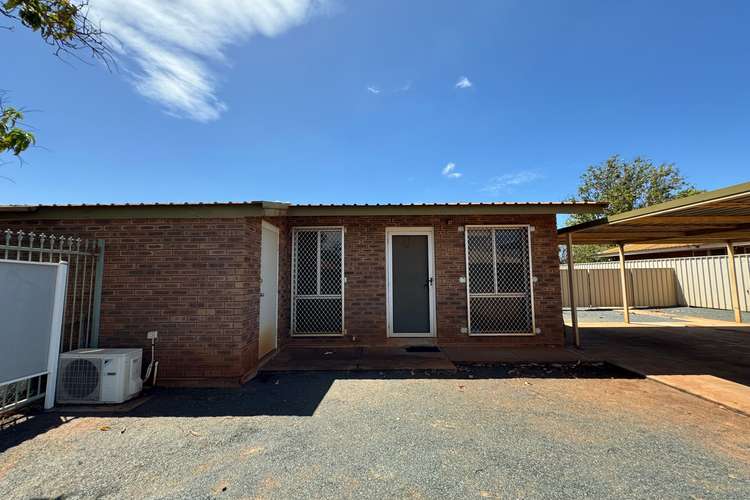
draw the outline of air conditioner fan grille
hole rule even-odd
[[[99,368],[94,361],[86,359],[74,359],[66,363],[62,370],[61,382],[60,386],[64,394],[64,399],[71,400],[96,400],[99,396],[98,392],[100,380]]]

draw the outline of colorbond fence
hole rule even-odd
[[[626,278],[629,283],[629,303],[638,306],[666,307],[671,306],[686,306],[725,309],[732,309],[726,255],[626,261]],[[622,305],[619,275],[619,262],[603,262],[599,263],[575,264],[574,286],[577,307],[614,307]],[[750,311],[750,255],[735,256],[740,303],[742,311]],[[569,307],[570,301],[567,283],[567,266],[560,266],[563,306]]]

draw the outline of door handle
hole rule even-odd
[[[425,284],[426,288],[428,286],[432,286],[434,278],[432,277],[430,277]]]

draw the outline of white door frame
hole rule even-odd
[[[278,349],[278,322],[279,310],[278,305],[279,277],[279,263],[280,257],[279,253],[280,243],[280,230],[275,226],[265,221],[262,221],[261,242],[261,249],[262,247],[263,229],[270,230],[276,234],[276,267],[275,271],[276,277],[276,293],[274,297],[275,310],[274,321],[274,347],[272,351]],[[261,344],[260,338],[261,330],[261,325],[262,317],[260,309],[260,300],[263,298],[259,296],[258,321],[259,328],[258,329],[259,336],[258,341],[258,347],[260,352]],[[262,254],[261,257],[261,271],[260,276],[262,281]]]
[[[386,284],[387,306],[387,337],[436,337],[436,310],[434,250],[434,231],[432,227],[386,227]],[[410,235],[427,236],[428,246],[428,279],[431,279],[429,288],[430,328],[430,332],[419,332],[415,333],[403,332],[393,332],[393,325],[392,252],[392,235]]]

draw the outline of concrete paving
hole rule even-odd
[[[659,311],[668,314],[691,318],[696,318],[704,320],[717,320],[730,322],[734,323],[734,314],[732,310],[715,309],[691,307],[675,307],[671,308],[658,309]],[[750,324],[750,312],[744,311],[741,314],[743,323]]]
[[[585,327],[580,329],[582,341],[581,357],[590,360],[605,360],[641,374],[651,379],[746,414],[750,416],[750,327],[720,327],[688,326],[672,327],[661,324],[638,327]]]
[[[596,308],[592,309],[577,309],[578,323],[583,326],[623,326],[623,316],[622,309],[612,308]],[[682,320],[650,314],[646,309],[631,309],[630,317],[632,326],[643,325],[651,323],[677,323],[682,324],[687,322]],[[571,319],[570,310],[568,309],[563,311],[563,317],[566,324],[571,324]]]
[[[579,324],[583,326],[596,327],[630,327],[649,326],[654,323],[664,326],[739,326],[734,320],[733,311],[691,307],[668,307],[666,308],[632,308],[630,313],[631,323],[627,325],[623,323],[623,314],[621,308],[579,308],[577,312]],[[566,324],[571,325],[571,314],[569,308],[563,310],[563,317]],[[746,325],[750,325],[750,313],[742,312],[743,321]]]
[[[367,370],[403,370],[407,369],[428,370],[456,370],[455,366],[442,351],[432,352],[410,352],[402,347],[329,347],[325,348],[309,347],[290,347],[286,346],[260,368],[264,372],[295,371]]]
[[[724,406],[738,412],[750,415],[750,327],[738,327],[731,323],[722,327],[697,326],[682,322],[675,324],[659,317],[655,323],[632,324],[626,327],[620,324],[588,322],[588,327],[581,328],[583,349],[566,348],[496,348],[465,346],[442,346],[438,352],[409,352],[403,347],[289,348],[283,349],[262,368],[262,372],[355,370],[456,370],[456,363],[568,363],[580,361],[599,361],[611,363],[676,389]]]
[[[517,348],[502,348],[467,346],[445,346],[440,348],[453,363],[566,363],[575,362],[581,359],[580,353],[564,348],[531,348],[527,347]]]
[[[309,347],[286,347],[265,363],[259,371],[266,372],[301,371],[360,370],[456,370],[455,363],[552,363],[575,362],[583,359],[580,354],[565,348],[502,348],[467,346],[441,346],[437,352],[409,352],[406,347],[332,347],[325,348]]]

